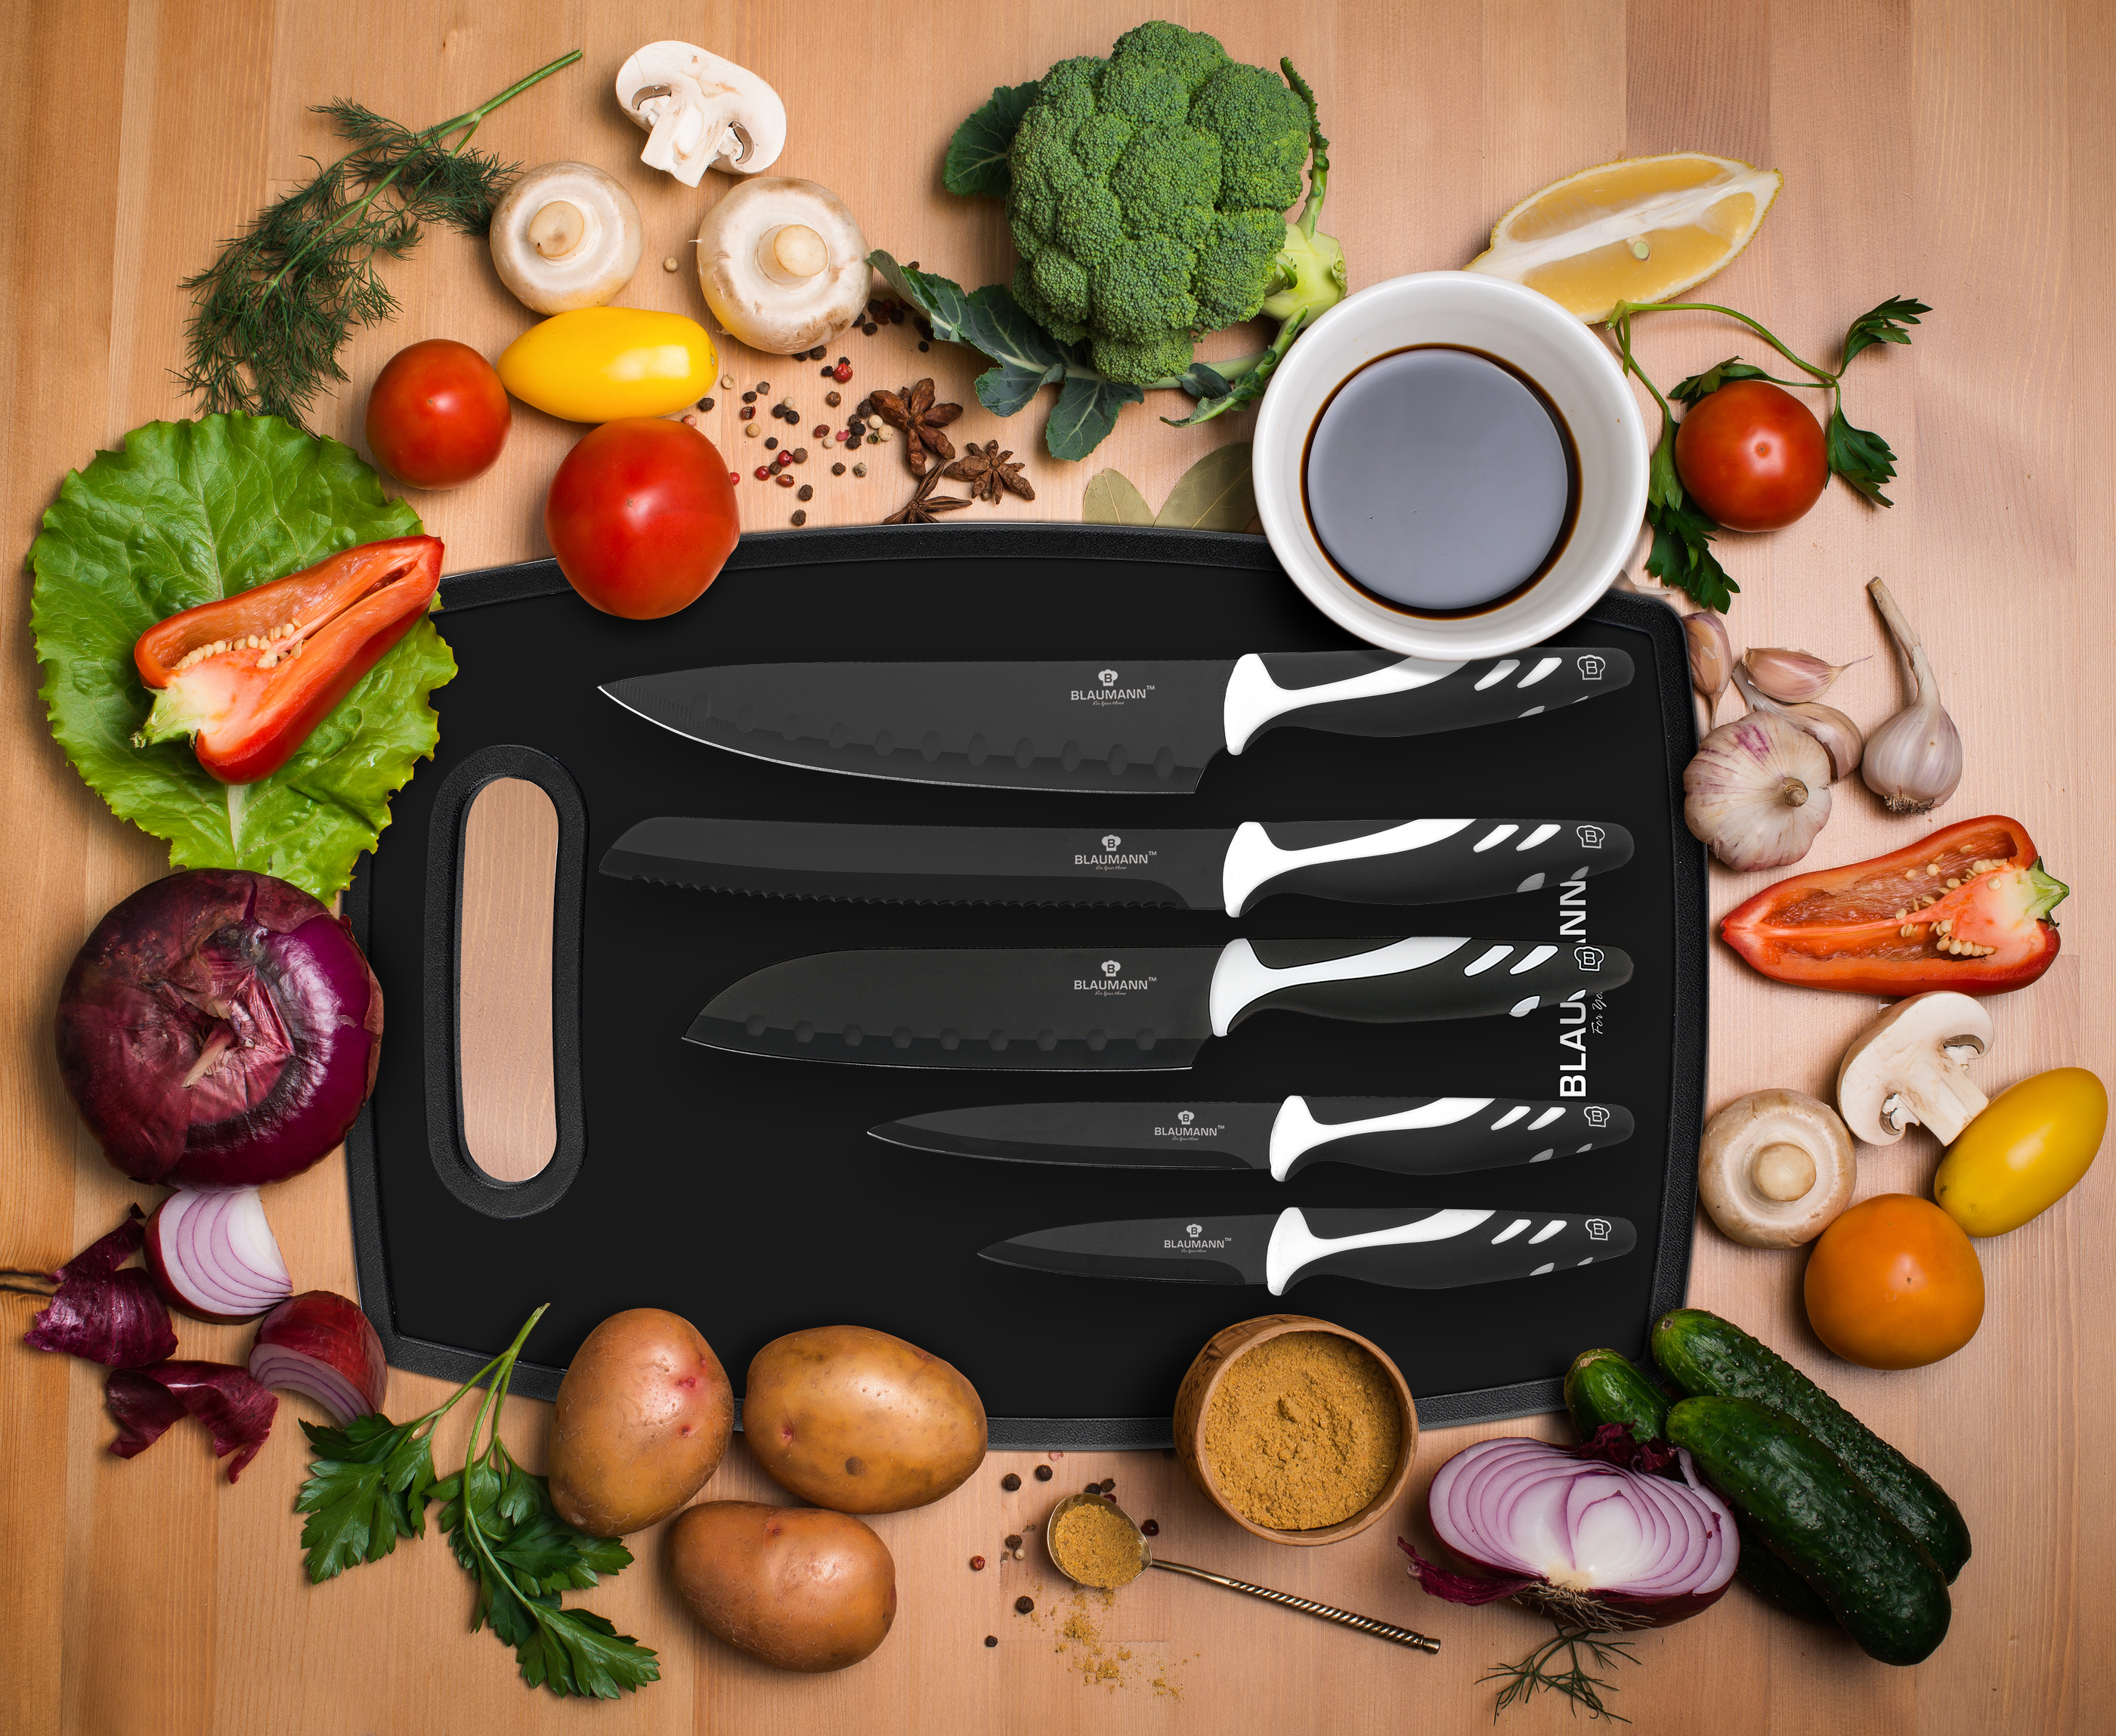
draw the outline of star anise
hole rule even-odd
[[[906,463],[914,476],[927,473],[929,454],[950,461],[956,457],[953,444],[941,430],[960,416],[962,407],[955,403],[935,403],[934,382],[929,376],[899,393],[877,389],[870,394],[874,412],[904,435]]]
[[[1011,462],[1013,453],[999,449],[996,438],[980,447],[977,442],[969,443],[962,457],[945,467],[945,476],[969,482],[972,496],[996,505],[1002,490],[1027,501],[1036,499],[1033,488],[1022,475],[1023,465]]]
[[[968,507],[971,501],[963,497],[936,495],[935,492],[945,472],[941,466],[936,465],[925,472],[910,500],[901,508],[882,522],[888,524],[934,523],[940,514]]]

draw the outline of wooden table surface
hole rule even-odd
[[[1382,0],[1303,8],[1231,1],[1174,9],[1253,62],[1290,53],[1319,90],[1335,167],[1326,226],[1344,241],[1355,283],[1465,261],[1501,211],[1562,173],[1617,156],[1695,147],[1782,168],[1787,187],[1761,237],[1712,289],[1826,357],[1850,316],[1893,292],[1934,304],[1911,348],[1869,353],[1853,372],[1852,419],[1886,433],[1903,461],[1892,513],[1835,489],[1793,530],[1728,541],[1735,642],[1865,656],[1832,697],[1870,728],[1901,699],[1862,583],[1881,572],[1922,630],[1967,742],[1967,776],[1939,817],[2015,813],[2073,888],[2058,964],[2032,990],[1998,1002],[1987,1088],[2066,1062],[2116,1077],[2112,797],[2115,373],[2103,298],[2116,272],[2106,175],[2116,153],[2116,12],[2100,1]],[[1541,1625],[1509,1606],[1456,1610],[1414,1590],[1392,1543],[1409,1512],[1333,1549],[1284,1550],[1220,1521],[1159,1455],[1074,1455],[1010,1498],[998,1480],[1037,1456],[999,1455],[938,1508],[878,1519],[902,1591],[896,1631],[869,1662],[821,1679],[776,1675],[703,1637],[663,1584],[653,1535],[634,1568],[585,1600],[661,1651],[663,1680],[615,1706],[558,1702],[522,1687],[505,1649],[467,1632],[467,1580],[432,1539],[319,1589],[303,1582],[291,1504],[303,1460],[297,1398],[239,1487],[219,1480],[189,1425],[135,1462],[111,1457],[99,1368],[16,1346],[32,1303],[0,1303],[0,1729],[12,1732],[793,1731],[1474,1729],[1489,1720],[1488,1664],[1526,1651]],[[567,3],[495,0],[7,1],[0,76],[9,220],[0,227],[0,476],[6,537],[25,550],[63,473],[145,420],[191,412],[172,383],[186,306],[177,284],[329,140],[304,106],[346,94],[416,126],[461,111],[569,47],[586,60],[490,119],[479,143],[523,162],[579,156],[624,176],[651,235],[632,301],[700,313],[687,239],[723,177],[693,192],[646,172],[609,86],[624,54],[656,36],[694,39],[763,73],[786,98],[792,141],[777,169],[835,186],[879,246],[974,284],[1008,269],[1000,211],[944,196],[937,169],[950,129],[991,88],[1106,46],[1144,10],[1091,0],[1058,6]],[[1980,1250],[1990,1296],[1981,1334],[1952,1360],[1911,1374],[1857,1370],[1824,1353],[1801,1318],[1799,1256],[1740,1249],[1700,1223],[1690,1295],[1756,1329],[1936,1475],[1960,1499],[1977,1539],[1945,1647],[1915,1670],[1870,1664],[1840,1638],[1771,1619],[1739,1587],[1703,1619],[1643,1638],[1616,1703],[1641,1732],[2107,1730],[2116,1660],[2116,1481],[2096,1464],[2116,1431],[2116,1294],[2104,1240],[2116,1181],[2107,1160],[2058,1209]],[[51,744],[37,699],[25,574],[0,613],[0,775],[8,839],[0,909],[0,1264],[49,1266],[109,1227],[131,1197],[71,1112],[52,1062],[49,1013],[67,959],[103,909],[161,868],[157,845],[113,821]],[[1166,1552],[1439,1634],[1436,1659],[1155,1574],[1092,1616],[1122,1681],[1090,1685],[1051,1571],[1035,1558],[973,1575],[965,1562],[1040,1517],[1042,1499],[1108,1475],[1133,1513],[1158,1517]],[[1827,1092],[1839,1050],[1874,1004],[1769,984],[1714,946],[1710,1107],[1765,1084]],[[350,384],[315,425],[350,440],[375,371],[403,342],[448,334],[494,353],[527,323],[472,240],[437,233],[387,273],[403,309],[347,350]],[[460,494],[413,497],[458,569],[540,555],[542,486],[577,431],[522,410],[500,465]],[[1179,434],[1138,409],[1087,465],[1032,464],[1038,499],[1010,516],[1074,517],[1088,473],[1114,464],[1157,502],[1198,454],[1248,433],[1246,416]],[[1001,426],[974,405],[970,358],[895,329],[843,340],[861,390],[931,374],[969,409],[955,433],[1036,450],[1042,408]],[[273,1223],[302,1285],[354,1288],[342,1164],[335,1158],[271,1195]],[[1724,325],[1674,315],[1641,323],[1641,352],[1663,384],[1743,346]],[[1813,862],[1851,861],[1922,835],[1847,784]],[[902,471],[881,462],[865,481],[821,480],[811,523],[874,522],[899,504]],[[1922,1133],[1861,1157],[1861,1194],[1925,1188],[1935,1147]],[[812,367],[729,351],[726,367],[820,409]],[[246,1329],[183,1324],[186,1355],[240,1357]],[[770,1488],[738,1446],[707,1494],[764,1498]],[[744,524],[781,527],[791,500],[744,479]],[[1488,1429],[1428,1434],[1413,1499],[1445,1457]],[[518,1402],[508,1434],[539,1462],[547,1411]],[[390,1410],[415,1415],[439,1384],[398,1374]],[[1714,870],[1715,914],[1764,882]],[[1574,1729],[1563,1706],[1539,1703],[1508,1729]],[[753,458],[724,401],[714,437]]]

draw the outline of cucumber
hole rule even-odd
[[[1565,1376],[1564,1392],[1571,1421],[1583,1439],[1591,1439],[1599,1427],[1613,1422],[1627,1425],[1636,1439],[1664,1439],[1669,1400],[1644,1373],[1612,1349],[1591,1349],[1576,1357]],[[1743,1547],[1737,1571],[1744,1582],[1770,1605],[1796,1619],[1824,1626],[1834,1625],[1829,1609],[1792,1570],[1778,1560],[1745,1523]]]
[[[1686,1309],[1671,1311],[1655,1324],[1651,1341],[1653,1356],[1663,1372],[1686,1395],[1753,1398],[1794,1419],[1830,1450],[1929,1551],[1951,1584],[1971,1554],[1971,1536],[1959,1508],[1933,1478],[1859,1421],[1803,1374],[1748,1333],[1708,1310]]]
[[[1777,1556],[1806,1582],[1862,1649],[1879,1661],[1905,1666],[1928,1657],[1946,1636],[1952,1613],[1947,1582],[1932,1556],[1828,1447],[1794,1420],[1753,1399],[1707,1396],[1681,1399],[1668,1412],[1668,1439],[1690,1452],[1699,1471],[1740,1513]]]
[[[1581,1352],[1572,1362],[1564,1379],[1564,1395],[1573,1424],[1583,1439],[1591,1439],[1599,1427],[1612,1423],[1623,1423],[1640,1442],[1662,1437],[1669,1400],[1652,1381],[1619,1352],[1607,1349],[1592,1349]]]

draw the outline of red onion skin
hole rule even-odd
[[[33,1348],[81,1356],[119,1370],[159,1362],[168,1357],[177,1346],[168,1311],[147,1271],[117,1269],[142,1244],[144,1220],[136,1204],[121,1225],[49,1275],[59,1287],[48,1306],[34,1316],[23,1341]]]
[[[114,1166],[136,1180],[193,1186],[262,1185],[306,1170],[340,1144],[374,1085],[383,1020],[381,988],[343,922],[305,891],[266,875],[219,869],[182,872],[145,886],[109,911],[79,951],[62,990],[56,1038],[62,1075],[78,1109]],[[182,1083],[206,1059],[197,1081]]]
[[[234,1484],[269,1437],[278,1402],[274,1395],[255,1382],[246,1370],[227,1364],[182,1360],[162,1361],[144,1369],[115,1370],[106,1381],[106,1404],[122,1431],[108,1450],[127,1459],[145,1450],[186,1412],[199,1418],[211,1431],[215,1457],[236,1453],[228,1467],[228,1481]]]
[[[270,1345],[306,1355],[334,1367],[369,1400],[369,1413],[383,1411],[387,1393],[388,1367],[379,1337],[359,1305],[337,1293],[321,1290],[300,1293],[277,1306],[260,1321],[254,1349]]]

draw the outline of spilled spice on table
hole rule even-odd
[[[1231,1504],[1254,1523],[1281,1530],[1313,1530],[1349,1519],[1379,1494],[1396,1467],[1402,1445],[1401,1411],[1388,1374],[1365,1348],[1334,1333],[1297,1331],[1268,1341],[1240,1356],[1219,1381],[1207,1421],[1203,1449],[1215,1481]]]

